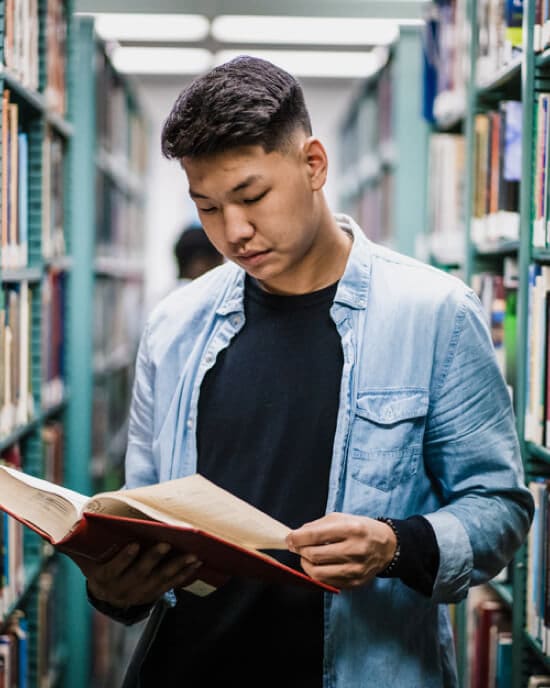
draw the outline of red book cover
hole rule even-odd
[[[171,544],[174,555],[192,551],[203,563],[203,567],[197,571],[197,578],[217,587],[225,580],[234,576],[258,579],[271,583],[290,584],[305,587],[319,587],[331,592],[339,592],[336,588],[316,581],[304,573],[281,563],[263,552],[239,546],[200,529],[174,526],[156,522],[96,513],[86,513],[76,529],[55,547],[70,556],[107,560],[123,547],[137,541],[143,549],[160,542]]]
[[[34,531],[77,562],[85,558],[106,562],[126,545],[137,542],[143,550],[161,542],[171,544],[173,554],[189,552],[197,555],[204,565],[197,573],[197,579],[215,587],[229,577],[238,576],[260,579],[269,582],[319,588],[336,593],[337,589],[314,580],[302,571],[290,567],[269,556],[266,551],[285,550],[285,540],[290,528],[197,474],[182,478],[133,489],[102,493],[91,498],[13,469],[0,466],[0,508]]]
[[[505,618],[506,610],[502,602],[494,600],[484,600],[476,607],[475,614],[474,649],[474,653],[471,680],[471,688],[491,688],[489,678],[494,673],[491,664],[492,659],[491,644],[491,640],[494,633],[490,630],[495,627],[499,628]]]

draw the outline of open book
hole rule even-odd
[[[130,542],[138,542],[143,549],[163,541],[172,545],[172,553],[192,552],[204,563],[197,571],[197,580],[186,588],[198,595],[207,594],[231,576],[242,576],[273,582],[319,587],[332,592],[337,589],[314,580],[303,572],[284,565],[261,550],[287,549],[285,540],[290,528],[197,474],[144,487],[100,493],[89,498],[81,494],[6,466],[0,466],[0,508],[39,534],[59,550],[78,561],[79,556],[105,562]]]

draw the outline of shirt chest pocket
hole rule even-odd
[[[416,474],[422,455],[422,446],[429,398],[427,391],[406,389],[400,390],[391,389],[359,394],[352,428],[350,465],[352,477],[365,484],[383,491],[388,491],[409,480]]]

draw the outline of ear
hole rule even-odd
[[[303,154],[306,164],[311,183],[312,190],[315,191],[321,190],[326,182],[328,167],[328,157],[325,148],[318,138],[310,137],[304,141],[302,149]]]

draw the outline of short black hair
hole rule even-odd
[[[183,229],[174,246],[174,256],[176,260],[178,268],[178,276],[180,279],[188,276],[190,267],[194,260],[198,258],[207,259],[221,263],[223,261],[223,257],[210,241],[200,224],[190,224]]]
[[[293,76],[269,61],[249,56],[243,55],[219,66],[197,78],[180,94],[164,124],[161,139],[163,153],[167,158],[202,157],[249,145],[260,145],[266,153],[282,149],[287,145],[298,127],[311,136],[311,123],[301,86]]]

